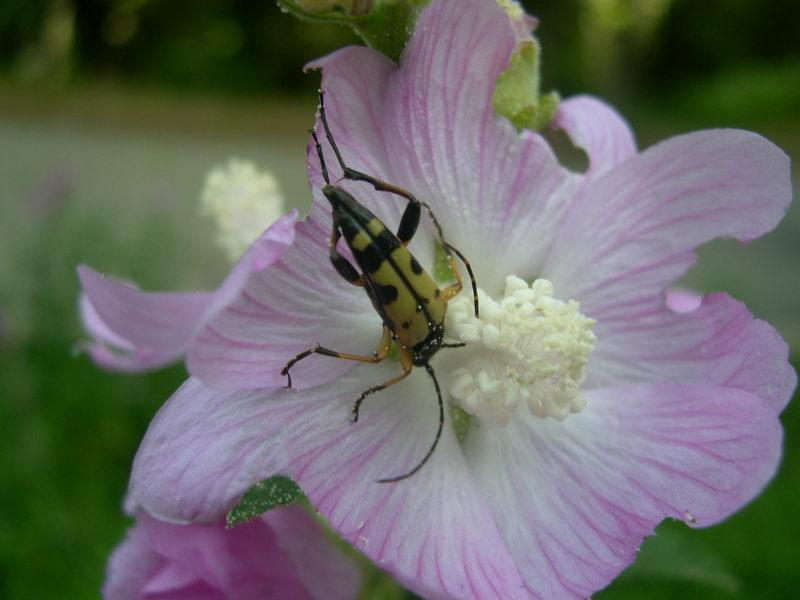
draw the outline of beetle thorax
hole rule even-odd
[[[471,298],[463,294],[451,301],[446,318],[446,330],[449,338],[468,343],[469,352],[465,348],[464,362],[449,374],[449,391],[454,400],[468,413],[503,424],[507,423],[524,404],[537,417],[563,420],[568,414],[579,412],[586,404],[580,392],[585,379],[587,362],[597,339],[592,331],[595,321],[581,314],[579,303],[573,300],[563,302],[555,298],[552,283],[539,278],[530,285],[514,275],[506,278],[504,297],[498,302],[479,289],[481,315],[479,319],[474,317]]]

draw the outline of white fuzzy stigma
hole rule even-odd
[[[562,421],[568,414],[579,412],[586,404],[580,392],[586,376],[586,365],[597,340],[592,330],[595,321],[580,313],[580,304],[573,300],[563,302],[555,298],[552,283],[540,278],[530,285],[514,275],[507,277],[504,296],[498,303],[479,289],[480,319],[475,318],[471,294],[463,293],[451,301],[448,307],[445,327],[448,337],[464,342],[474,350],[467,364],[452,371],[449,377],[449,392],[465,411],[478,417],[505,424],[517,413],[521,405],[527,405],[531,413],[541,418],[551,417]]]
[[[227,165],[215,168],[207,174],[201,197],[201,212],[214,218],[217,224],[217,238],[232,260],[238,260],[253,241],[257,239],[263,231],[278,219],[284,213],[284,201],[276,177],[270,172],[258,170],[252,162],[232,158]]]

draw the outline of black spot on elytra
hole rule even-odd
[[[384,260],[384,256],[383,254],[374,243],[370,243],[362,250],[360,250],[353,248],[353,253],[356,260],[363,270],[368,273],[374,273],[379,270]]]
[[[411,324],[410,321],[404,321],[402,324],[403,329],[409,329]]]
[[[421,266],[416,259],[412,256],[410,258],[410,265],[413,272],[417,275],[421,275],[423,271],[422,267]]]
[[[387,305],[397,300],[398,296],[398,290],[396,286],[390,284],[388,285],[382,285],[377,283],[373,283],[373,287],[375,292],[376,297],[380,304]]]
[[[441,290],[438,288],[436,288],[434,292],[434,296],[435,298],[439,298],[441,295]]]
[[[395,235],[384,227],[376,237],[374,242],[388,255],[397,248],[401,247],[401,243]]]

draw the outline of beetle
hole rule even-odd
[[[368,396],[398,383],[407,377],[415,365],[425,368],[433,381],[439,404],[439,425],[433,444],[420,462],[410,471],[402,475],[378,480],[379,483],[396,482],[410,477],[422,468],[433,453],[441,436],[444,423],[444,407],[440,387],[430,361],[434,354],[444,347],[462,347],[463,343],[444,343],[444,321],[448,301],[462,291],[462,279],[456,264],[454,254],[464,262],[471,280],[475,315],[479,315],[477,286],[470,264],[461,253],[444,239],[443,231],[430,206],[402,188],[346,166],[329,128],[324,106],[324,93],[320,91],[319,115],[328,141],[343,172],[344,179],[371,184],[375,190],[401,196],[408,201],[396,233],[392,233],[385,224],[341,187],[331,184],[321,145],[314,128],[310,130],[318,155],[325,185],[321,190],[332,206],[332,229],[329,248],[330,261],[340,276],[355,286],[363,288],[383,323],[383,330],[377,349],[371,356],[338,352],[318,345],[298,354],[287,363],[280,373],[287,377],[287,390],[292,386],[290,370],[297,362],[313,354],[369,363],[378,363],[389,357],[392,341],[397,345],[401,374],[381,384],[369,388],[356,400],[352,410],[352,422],[357,422],[361,405]],[[455,282],[442,290],[407,248],[419,225],[423,206],[433,222]],[[350,249],[360,271],[336,248],[342,236]]]

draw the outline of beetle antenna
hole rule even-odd
[[[319,111],[323,126],[328,140],[343,171],[347,170],[346,166],[330,130],[327,119],[324,104],[324,93],[321,89],[319,92]]]
[[[386,483],[397,482],[412,476],[420,470],[426,463],[433,453],[437,446],[443,430],[444,422],[444,405],[439,384],[432,367],[428,363],[424,363],[424,367],[432,379],[437,393],[439,409],[439,424],[435,439],[432,445],[420,463],[409,472],[400,476],[378,480],[377,483]]]
[[[322,172],[324,180],[326,184],[330,185],[330,182],[325,160],[323,154],[322,149],[315,131],[313,128],[309,130],[313,138],[316,148],[317,153],[319,158]]]

